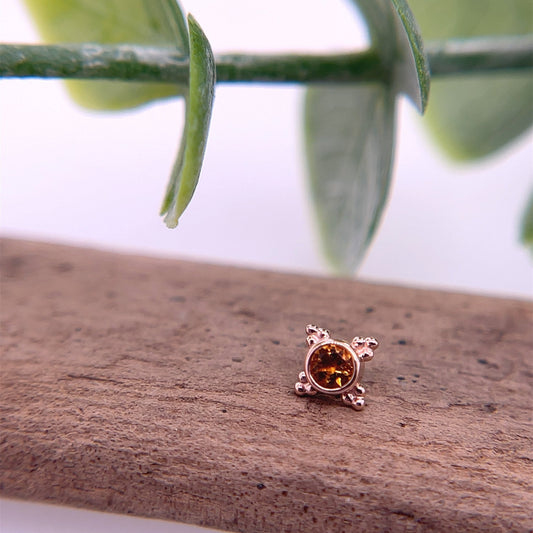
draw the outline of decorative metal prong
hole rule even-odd
[[[357,350],[359,348],[360,348],[365,345],[365,339],[364,339],[361,337],[354,337],[354,338],[351,343],[352,347]]]
[[[359,411],[363,409],[365,404],[365,401],[363,397],[352,393],[347,393],[342,395],[342,399],[345,404],[349,405],[356,410]]]
[[[346,404],[351,406],[352,404],[355,400],[355,395],[352,393],[344,393],[346,394],[342,394],[342,401]]]
[[[372,350],[365,350],[360,354],[361,360],[365,362],[368,362],[373,359],[374,355],[374,354]]]
[[[360,397],[357,397],[355,401],[355,402],[352,403],[352,407],[357,411],[361,411],[364,407],[365,406],[365,402],[364,398]]]
[[[365,342],[368,347],[373,350],[377,349],[379,347],[379,343],[378,342],[375,338],[371,337],[367,337],[366,339],[365,337]]]
[[[366,394],[366,390],[365,389],[362,385],[358,384],[357,383],[353,390],[354,393],[358,396],[363,396]]]
[[[363,337],[354,337],[351,343],[351,345],[354,349],[363,362],[367,362],[371,360],[374,356],[374,350],[378,348],[379,344],[375,338],[371,337],[361,338]]]
[[[313,389],[309,383],[303,383],[300,381],[295,384],[295,393],[299,396],[309,395],[310,396],[314,395],[318,392],[317,391]]]
[[[307,342],[308,346],[311,346],[317,343],[330,337],[329,331],[321,328],[317,326],[311,324],[306,326],[306,332],[308,333]]]
[[[300,396],[307,395],[312,395],[316,394],[316,390],[313,389],[311,385],[308,381],[305,371],[301,371],[299,375],[299,381],[295,385],[295,390],[296,394]]]
[[[306,393],[305,383],[297,382],[295,385],[295,393],[299,396],[304,396]]]

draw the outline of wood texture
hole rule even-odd
[[[531,402],[532,304],[524,302],[401,288],[131,256],[43,244],[4,240],[2,246],[2,355],[0,468],[2,495],[182,521],[235,531],[258,532],[447,531],[526,531],[531,528]],[[373,334],[382,342],[374,360],[366,366],[367,408],[359,413],[328,398],[299,398],[292,391],[306,353],[304,327],[309,321],[330,329],[335,337],[350,339],[356,334]]]

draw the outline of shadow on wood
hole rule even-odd
[[[526,302],[416,290],[125,255],[52,245],[6,240],[2,242],[2,355],[0,468],[2,495],[181,521],[235,531],[257,532],[446,531],[521,531],[533,527],[527,510],[531,502],[531,401],[532,305]],[[336,337],[350,339],[355,335],[374,335],[382,342],[374,360],[366,367],[367,407],[359,413],[329,398],[299,398],[292,391],[306,353],[304,326],[311,322],[329,328]]]

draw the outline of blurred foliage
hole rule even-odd
[[[522,219],[521,230],[521,240],[525,246],[527,246],[533,254],[533,190],[530,194],[529,199],[525,208],[524,214]]]
[[[433,136],[450,157],[460,160],[470,160],[488,155],[506,145],[530,127],[533,122],[533,78],[530,71],[516,73],[502,72],[433,80],[426,121]],[[527,0],[410,0],[410,4],[418,22],[425,40],[458,38],[525,35],[533,32],[533,1]]]
[[[305,110],[305,136],[310,185],[323,250],[330,264],[338,273],[352,273],[363,258],[379,223],[388,196],[394,152],[396,97],[399,92],[406,93],[421,112],[425,108],[429,91],[429,70],[419,32],[405,0],[354,0],[355,4],[360,10],[367,25],[372,47],[377,50],[381,61],[390,74],[386,82],[354,85],[332,85],[311,87],[307,92]]]
[[[45,42],[56,43],[140,44],[158,46],[168,46],[180,50],[184,56],[188,56],[188,37],[187,26],[181,9],[176,0],[24,0],[30,11]],[[125,82],[100,80],[79,81],[66,81],[69,92],[74,100],[83,107],[96,110],[119,110],[138,106],[150,100],[183,94],[186,89],[172,84]]]
[[[533,1],[526,0],[409,0],[365,0],[349,0],[360,10],[367,27],[371,43],[386,74],[381,81],[351,85],[330,84],[310,87],[306,96],[305,133],[312,197],[325,253],[338,272],[352,272],[359,264],[379,224],[388,195],[394,151],[396,102],[398,94],[405,93],[422,113],[426,108],[430,87],[429,67],[421,38],[443,40],[478,37],[525,35],[533,32]],[[215,80],[215,64],[209,42],[194,19],[185,16],[177,0],[25,0],[45,40],[51,43],[71,43],[128,44],[170,47],[189,59],[189,83],[187,87],[169,84],[114,81],[68,81],[68,86],[73,98],[82,105],[91,109],[114,110],[134,107],[154,99],[178,95],[186,96],[186,119],[180,147],[161,210],[167,226],[174,228],[191,199],[197,184],[204,154],[212,109]],[[503,147],[529,128],[533,120],[533,79],[529,70],[521,72],[463,73],[432,82],[428,114],[430,131],[447,153],[456,159],[469,160],[485,156]],[[523,240],[531,246],[533,240],[532,203],[531,199],[523,227]],[[411,6],[421,27],[420,33]]]
[[[394,145],[396,96],[389,86],[377,83],[354,86],[316,87],[307,90],[305,113],[306,146],[312,197],[325,256],[338,273],[351,273],[361,261],[379,222],[388,194]]]

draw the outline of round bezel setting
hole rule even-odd
[[[334,395],[338,395],[352,388],[360,377],[361,367],[361,363],[353,348],[346,342],[329,339],[324,340],[311,346],[307,355],[305,365],[305,373],[309,382],[316,390],[325,394]],[[332,380],[338,384],[334,387],[323,385],[326,379],[331,382]],[[317,372],[317,366],[325,367]],[[323,378],[320,380],[318,374],[322,374]]]

